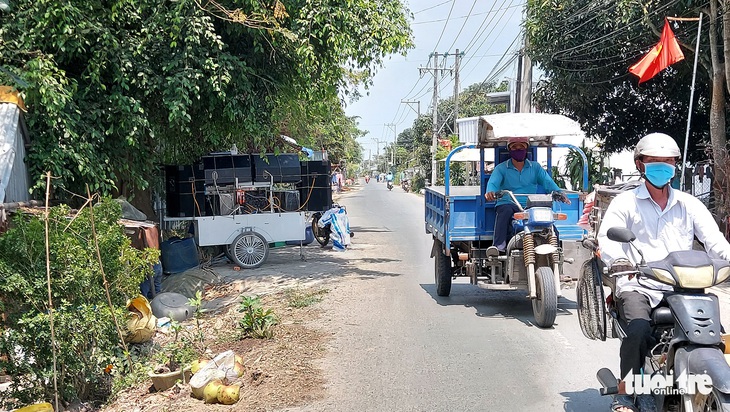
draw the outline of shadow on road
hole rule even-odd
[[[364,233],[370,232],[375,233],[382,233],[391,232],[393,231],[385,227],[364,227],[350,226],[350,230],[355,233],[363,232]]]
[[[435,284],[423,284],[419,285],[441,306],[448,306],[457,305],[476,309],[475,315],[479,317],[512,319],[517,320],[528,326],[537,326],[533,323],[534,317],[531,301],[526,298],[526,291],[498,291],[482,289],[470,284],[460,284],[456,283],[452,285],[450,296],[443,297],[436,295]],[[563,297],[558,300],[558,309],[556,323],[560,323],[561,317],[574,315],[570,310],[576,308],[576,303],[572,300]]]
[[[567,412],[579,412],[605,410],[609,410],[610,406],[611,398],[607,396],[601,396],[598,390],[593,388],[589,388],[581,391],[569,392],[563,392],[559,393],[565,398],[564,408],[563,410]]]

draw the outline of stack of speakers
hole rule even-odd
[[[301,162],[301,182],[297,185],[300,195],[300,202],[305,205],[303,209],[310,211],[324,211],[329,209],[332,204],[332,187],[330,182],[331,176],[331,167],[330,162],[326,161],[307,161]]]
[[[165,166],[167,216],[172,217],[181,217],[206,216],[205,177],[203,165],[199,162],[192,165]]]
[[[205,185],[211,185],[222,186],[234,184],[238,181],[240,183],[253,182],[253,170],[252,166],[251,155],[247,154],[238,154],[234,155],[228,152],[224,153],[212,153],[202,158],[205,180]]]
[[[274,193],[281,208],[286,211],[295,211],[306,202],[303,210],[322,211],[329,209],[332,203],[332,191],[330,183],[331,165],[325,160],[300,162],[297,154],[234,154],[225,152],[210,154],[202,157],[201,161],[191,165],[165,166],[167,217],[185,217],[208,216],[231,213],[232,196],[236,196],[235,184],[260,183],[268,182],[296,184],[296,191],[278,191]],[[263,193],[246,199],[246,203],[253,205],[258,197],[264,199],[269,196]]]

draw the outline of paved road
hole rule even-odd
[[[533,326],[531,305],[522,292],[493,292],[470,286],[467,279],[455,281],[450,297],[436,297],[433,283],[434,262],[429,256],[432,241],[423,228],[423,196],[405,193],[398,187],[389,192],[384,183],[366,183],[361,190],[343,195],[339,202],[347,206],[351,227],[357,233],[350,253],[357,269],[353,278],[332,289],[326,303],[334,314],[321,324],[334,335],[332,347],[322,364],[329,382],[326,399],[300,410],[323,411],[585,411],[608,410],[609,399],[599,396],[594,372],[605,365],[618,372],[618,341],[597,342],[586,339],[581,333],[576,315],[574,290],[565,290],[555,327],[547,330]]]

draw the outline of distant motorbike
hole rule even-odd
[[[393,182],[391,181],[387,181],[387,187],[389,191],[392,191],[393,187]]]
[[[401,185],[402,189],[406,192],[410,192],[410,179],[405,179],[401,181]]]
[[[367,184],[369,184],[370,178],[370,176],[365,176],[366,185]]]
[[[623,276],[637,276],[640,283],[644,277],[673,287],[673,291],[664,291],[665,301],[651,312],[651,345],[643,375],[631,382],[634,392],[644,393],[648,396],[638,398],[640,411],[730,411],[730,366],[726,361],[724,351],[726,344],[722,335],[718,297],[704,290],[725,281],[730,275],[730,265],[724,260],[713,259],[704,251],[689,250],[672,252],[662,260],[644,263],[643,254],[635,246],[642,259],[632,270],[610,274],[595,270],[584,279],[589,282],[593,276],[602,279],[590,287],[606,284],[614,291],[616,278]],[[610,337],[624,338],[625,321],[618,314],[615,305],[610,304],[605,312],[608,316],[605,324],[599,316],[597,323],[603,328],[599,338],[604,338],[610,330]],[[604,395],[618,394],[618,380],[609,369],[604,368],[597,372],[597,377],[602,386],[600,392]],[[608,230],[607,235],[610,240],[633,245],[634,235],[629,229],[616,227]],[[582,311],[587,306],[585,289],[579,291],[579,307]],[[583,331],[597,326],[581,324]],[[596,300],[595,304],[604,305]]]

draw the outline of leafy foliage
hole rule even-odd
[[[88,182],[93,190],[106,194],[148,187],[158,164],[185,164],[205,153],[236,145],[243,152],[277,152],[286,146],[274,137],[281,133],[293,135],[302,145],[330,150],[343,157],[353,155],[357,132],[342,110],[338,91],[354,97],[358,84],[367,85],[386,54],[403,52],[412,45],[404,6],[397,0],[372,1],[300,0],[273,1],[233,0],[218,2],[141,0],[102,2],[97,0],[64,2],[17,0],[0,22],[0,83],[10,83],[22,91],[29,110],[26,117],[34,141],[27,158],[33,180],[49,169],[64,187],[77,193]]]
[[[580,147],[581,151],[586,155],[588,172],[587,192],[592,192],[594,184],[605,184],[605,181],[610,171],[610,167],[604,166],[598,153],[590,149],[583,144]],[[564,166],[563,173],[568,179],[573,190],[583,190],[583,171],[584,163],[583,159],[577,151],[570,150],[566,157],[566,162]]]
[[[51,208],[49,216],[49,232],[50,266],[59,393],[64,400],[96,398],[105,394],[96,393],[105,381],[104,368],[120,356],[119,339],[107,302],[100,268],[96,256],[88,206],[71,219],[68,206]],[[5,316],[0,327],[4,331],[0,338],[0,368],[15,378],[9,392],[0,402],[4,406],[33,403],[53,396],[53,362],[47,287],[44,222],[42,217],[17,215],[10,230],[0,237],[0,310]],[[103,267],[117,319],[123,319],[123,308],[128,297],[138,293],[138,286],[159,256],[157,251],[148,250],[144,252],[132,248],[119,223],[121,209],[118,203],[108,200],[93,206],[94,220]]]
[[[238,324],[241,328],[244,336],[260,339],[273,337],[273,327],[278,323],[278,319],[271,309],[265,309],[261,306],[260,297],[250,297],[244,296],[238,311],[244,313]]]
[[[692,58],[696,36],[696,23],[683,23],[674,30],[678,40],[687,46],[684,51],[688,58],[659,73],[654,79],[639,85],[636,77],[628,73],[628,68],[639,60],[658,40],[665,15],[697,16],[702,1],[647,2],[621,1],[603,3],[586,0],[570,1],[546,1],[530,0],[527,4],[526,32],[530,39],[529,54],[547,77],[539,83],[534,99],[541,111],[565,114],[579,122],[587,136],[605,143],[604,149],[609,153],[632,147],[643,135],[654,131],[667,133],[677,139],[681,148],[684,139],[692,74]],[[700,66],[697,81],[689,152],[690,156],[702,142],[708,142],[709,100],[703,96],[708,96],[710,71]],[[700,60],[706,62],[708,57],[705,53]]]

